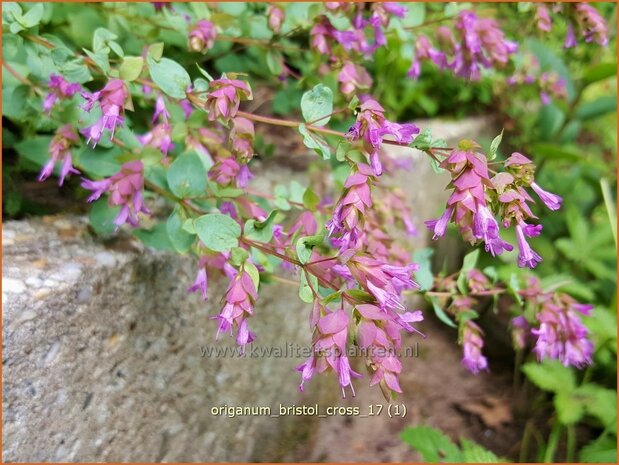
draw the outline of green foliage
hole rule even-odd
[[[415,427],[409,427],[402,431],[401,435],[401,439],[415,450],[420,453],[424,462],[433,463],[455,463],[459,462],[472,463],[489,463],[506,462],[493,453],[472,441],[464,438],[460,438],[460,448],[455,444],[442,432],[434,428],[427,426],[417,426]]]
[[[157,61],[152,55],[148,55],[147,60],[150,75],[156,85],[165,93],[171,97],[180,99],[185,98],[187,90],[191,84],[191,79],[185,68],[173,60],[166,58],[162,58]]]
[[[176,158],[167,171],[167,179],[168,185],[173,194],[182,199],[197,197],[204,194],[207,184],[206,175],[206,171],[200,157],[196,152],[190,151],[182,154]]]
[[[329,122],[331,114],[333,110],[333,93],[330,88],[322,84],[318,84],[310,91],[304,93],[301,99],[301,110],[304,118],[307,123],[311,123],[316,126],[323,126]]]
[[[217,213],[203,215],[194,220],[194,227],[197,234],[200,239],[206,247],[214,251],[219,252],[227,251],[238,245],[238,239],[241,235],[241,227],[230,216]]]

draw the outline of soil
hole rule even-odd
[[[357,406],[366,411],[370,404],[385,406],[382,415],[364,418],[357,416],[334,416],[321,419],[318,431],[312,444],[304,444],[291,454],[290,460],[317,462],[421,462],[421,456],[400,440],[400,432],[408,426],[426,425],[438,428],[457,442],[460,437],[470,439],[503,457],[517,459],[523,424],[513,413],[518,411],[512,388],[512,372],[508,365],[494,366],[491,359],[491,371],[474,376],[460,365],[461,353],[456,341],[456,331],[445,326],[429,315],[420,327],[427,336],[426,340],[416,336],[409,336],[403,340],[403,346],[418,344],[417,357],[402,358],[403,370],[400,381],[404,393],[393,403],[406,406],[407,413],[406,417],[390,417],[386,414],[386,402],[379,388],[368,386],[367,377],[355,383],[356,398],[342,399],[341,406]]]

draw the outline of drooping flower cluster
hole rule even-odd
[[[454,150],[440,165],[451,173],[454,190],[447,203],[447,208],[439,219],[426,221],[428,228],[434,232],[434,239],[443,236],[450,220],[459,226],[460,232],[464,239],[473,243],[480,241],[484,243],[486,251],[495,256],[514,248],[499,237],[499,225],[490,206],[501,216],[504,229],[514,225],[519,249],[518,266],[534,268],[542,259],[529,245],[526,238],[538,236],[543,226],[526,223],[530,219],[537,219],[527,204],[534,201],[525,189],[530,187],[550,210],[558,210],[562,201],[561,197],[543,190],[534,180],[534,166],[531,160],[519,153],[513,153],[505,162],[506,172],[497,173],[491,180],[489,177],[486,158],[483,154],[472,151],[474,147],[469,141],[464,144],[466,149]]]
[[[574,15],[581,35],[587,43],[594,42],[605,47],[608,43],[608,30],[605,21],[595,7],[587,3],[577,3],[574,7]]]
[[[608,43],[608,31],[606,23],[595,7],[585,3],[578,3],[573,6],[572,14],[574,22],[568,19],[568,28],[564,44],[564,48],[571,48],[577,46],[577,37],[574,28],[575,23],[581,35],[587,43],[594,42],[605,47]]]
[[[395,141],[401,144],[410,144],[419,132],[419,128],[415,125],[411,123],[400,124],[392,122],[386,119],[384,115],[384,109],[380,104],[371,98],[368,98],[360,105],[356,123],[349,129],[347,136],[353,141],[362,140],[364,150],[373,171],[376,176],[380,176],[383,170],[379,155],[383,142],[383,138],[389,136],[391,140]]]
[[[232,278],[225,295],[225,304],[218,316],[212,318],[219,320],[218,326],[217,337],[222,333],[229,333],[233,335],[236,329],[236,343],[242,347],[252,342],[255,338],[254,333],[249,330],[247,319],[253,315],[253,310],[254,304],[257,298],[257,291],[256,286],[250,275],[247,271],[241,270]]]
[[[81,173],[72,166],[71,146],[76,144],[80,139],[74,130],[71,124],[66,124],[57,130],[49,145],[50,159],[44,166],[41,171],[38,178],[39,181],[45,181],[52,173],[57,163],[61,163],[59,181],[59,185],[62,186],[67,175],[72,174],[79,174]]]
[[[539,360],[548,359],[556,359],[566,366],[572,366],[580,368],[592,363],[593,345],[588,336],[589,332],[581,320],[581,315],[590,316],[593,306],[579,303],[567,294],[548,292],[543,292],[539,286],[539,281],[535,278],[529,278],[529,286],[525,291],[521,291],[522,297],[536,307],[535,322],[530,323],[531,327],[530,332],[536,339],[534,350]]]
[[[69,98],[71,97],[81,90],[80,84],[76,83],[71,83],[65,80],[63,76],[56,74],[51,74],[49,78],[48,85],[50,91],[45,98],[43,104],[43,111],[49,114],[57,100]]]
[[[210,81],[205,107],[208,112],[208,120],[215,121],[220,118],[226,121],[236,116],[241,100],[252,100],[252,93],[250,87],[245,81],[234,79],[223,78],[221,79]]]
[[[508,85],[534,85],[539,89],[541,104],[546,105],[551,103],[553,99],[558,100],[567,100],[567,89],[565,79],[561,78],[557,72],[553,71],[541,72],[539,64],[535,57],[530,57],[528,61],[510,77],[506,81]]]
[[[315,301],[310,323],[313,330],[312,346],[313,352],[311,357],[296,368],[301,372],[301,379],[300,390],[303,391],[305,382],[309,381],[315,373],[323,373],[330,368],[337,374],[343,397],[346,397],[345,388],[350,387],[353,397],[355,393],[351,378],[359,378],[363,376],[351,368],[347,353],[348,341],[348,330],[350,318],[344,310],[331,311],[317,301]]]
[[[216,26],[208,20],[200,20],[191,30],[189,34],[188,45],[189,49],[196,52],[205,53],[212,48],[217,37],[217,33]]]
[[[480,241],[484,243],[486,251],[494,256],[499,255],[505,250],[511,251],[513,247],[501,239],[499,235],[499,226],[492,212],[488,207],[486,200],[486,190],[492,186],[489,177],[486,158],[481,154],[473,151],[470,144],[466,150],[454,150],[440,165],[451,173],[454,190],[447,202],[447,208],[439,219],[426,221],[426,225],[433,231],[433,239],[443,236],[450,221],[458,225],[460,232],[464,239],[473,243]]]
[[[342,197],[338,202],[334,210],[332,219],[327,222],[326,227],[334,245],[340,248],[341,251],[357,247],[362,233],[361,226],[362,221],[368,210],[372,207],[371,192],[371,184],[374,174],[368,165],[364,164],[357,164],[356,169],[348,178],[344,185],[344,191]]]
[[[369,57],[379,48],[386,44],[386,39],[383,28],[388,27],[391,17],[403,18],[408,10],[399,4],[391,2],[384,2],[373,3],[369,9],[369,16],[363,5],[357,5],[345,2],[328,2],[324,5],[333,12],[346,13],[351,19],[352,28],[348,30],[339,30],[331,22],[327,16],[318,17],[310,32],[310,43],[312,47],[323,55],[327,55],[332,62],[345,61],[353,54]]]
[[[527,203],[533,201],[524,187],[530,187],[550,210],[556,210],[560,208],[562,201],[561,197],[543,190],[534,180],[534,166],[531,160],[519,153],[515,152],[505,161],[506,172],[497,174],[492,181],[498,195],[499,209],[503,222],[503,227],[515,226],[519,250],[518,263],[521,267],[527,266],[531,268],[535,267],[542,259],[529,245],[526,238],[540,236],[542,225],[535,225],[525,222],[530,219],[537,219],[530,209]]]
[[[110,206],[120,206],[121,208],[114,222],[117,228],[123,224],[128,223],[132,226],[137,227],[139,223],[138,213],[150,214],[144,203],[142,194],[144,186],[143,169],[143,164],[141,160],[135,160],[122,165],[120,171],[111,177],[96,181],[83,179],[81,186],[94,192],[88,198],[88,203],[98,199],[105,193],[109,193],[108,202]]]
[[[124,125],[124,111],[127,107],[131,108],[131,98],[125,82],[119,79],[112,79],[99,91],[92,93],[82,92],[82,96],[87,101],[81,106],[84,110],[90,112],[96,103],[98,103],[101,111],[101,116],[94,124],[81,130],[82,135],[87,138],[87,143],[93,142],[93,146],[97,145],[106,130],[111,132],[110,138],[113,138],[116,128]]]
[[[379,385],[386,398],[390,398],[390,392],[402,393],[399,381],[399,375],[402,369],[402,365],[396,353],[401,348],[401,331],[404,330],[410,333],[416,332],[421,334],[412,324],[423,320],[422,311],[406,312],[401,314],[391,309],[382,309],[377,306],[369,304],[362,304],[355,307],[358,314],[357,333],[357,344],[361,350],[367,352],[368,368],[371,375],[370,386]]]
[[[588,43],[594,42],[605,47],[608,43],[608,27],[604,19],[596,8],[591,4],[582,2],[569,4],[555,3],[551,10],[555,14],[563,13],[567,22],[567,31],[564,43],[564,48],[571,48],[576,46],[578,41],[576,30],[581,37]],[[537,6],[534,20],[539,30],[545,32],[551,32],[553,23],[549,9],[542,3]]]
[[[483,356],[481,351],[483,347],[484,343],[482,336],[482,330],[477,324],[470,320],[467,320],[461,327],[461,341],[463,348],[463,354],[462,363],[472,374],[477,374],[481,371],[488,370],[488,365],[487,358]]]
[[[420,61],[430,59],[441,69],[447,68],[452,70],[457,76],[472,80],[479,80],[481,68],[501,68],[508,63],[510,55],[514,54],[518,48],[516,43],[505,39],[504,34],[494,19],[486,18],[479,18],[473,11],[466,10],[459,13],[455,26],[457,39],[449,28],[443,26],[438,28],[436,33],[439,49],[434,48],[426,36],[418,36],[416,44],[416,53],[408,74],[415,79],[420,75]]]

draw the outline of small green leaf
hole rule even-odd
[[[299,133],[303,136],[303,142],[306,147],[314,150],[326,160],[331,157],[331,152],[329,147],[325,140],[319,135],[315,133],[308,130],[305,124],[300,124],[298,128]]]
[[[617,62],[606,62],[597,64],[590,67],[583,73],[583,81],[584,85],[588,85],[611,77],[616,75],[617,71]]]
[[[553,401],[555,409],[557,412],[558,418],[561,423],[565,425],[573,424],[581,420],[584,414],[584,406],[582,401],[572,393],[563,391],[556,394]]]
[[[256,266],[252,263],[248,261],[246,261],[243,265],[243,269],[249,274],[253,282],[256,289],[258,289],[260,281],[260,277],[259,272]]]
[[[241,226],[233,219],[230,216],[218,213],[204,215],[194,220],[194,226],[199,238],[207,248],[217,252],[225,252],[238,245],[238,239],[241,235]]]
[[[315,211],[316,207],[320,202],[320,198],[309,186],[305,191],[303,195],[303,203],[306,208],[311,211]]]
[[[97,234],[104,236],[112,234],[116,229],[114,221],[120,210],[120,207],[109,207],[107,198],[102,198],[93,203],[89,213],[89,220],[91,226]]]
[[[577,109],[575,113],[576,117],[584,121],[597,118],[606,114],[616,112],[617,108],[617,95],[604,95],[593,101],[581,104]]]
[[[316,289],[318,286],[318,282],[316,276],[309,274],[309,284],[307,278],[306,273],[301,273],[300,280],[299,292],[299,296],[302,301],[306,303],[312,303],[314,299],[314,295],[311,288]]]
[[[463,462],[462,454],[458,447],[444,434],[440,431],[427,426],[418,426],[414,427],[408,427],[402,431],[400,438],[421,454],[423,461],[432,463],[445,462]]]
[[[230,263],[234,266],[238,267],[248,260],[249,256],[249,252],[247,250],[240,247],[232,247],[230,255]]]
[[[491,144],[487,155],[487,159],[491,161],[495,159],[496,157],[498,148],[502,140],[504,129],[503,129],[499,135],[494,138]]]
[[[462,450],[464,463],[493,463],[504,462],[505,460],[500,458],[490,451],[476,443],[461,437],[460,442]]]
[[[316,126],[322,126],[328,123],[330,119],[330,115],[333,111],[333,93],[330,88],[322,84],[318,84],[310,91],[305,92],[301,99],[301,108],[303,116],[306,122],[313,122],[312,124]],[[322,118],[318,122],[318,118]]]
[[[457,328],[457,326],[445,312],[441,307],[438,302],[437,298],[433,296],[429,296],[430,301],[432,304],[434,312],[438,319],[448,326],[455,328]]]
[[[141,73],[144,63],[144,58],[135,56],[129,56],[124,58],[123,62],[120,67],[119,74],[120,72],[120,78],[126,81],[133,81],[139,77]]]
[[[262,242],[270,242],[273,236],[273,223],[278,210],[273,210],[266,220],[259,222],[254,219],[250,219],[246,221],[243,232],[244,236],[250,239]]]
[[[19,23],[26,28],[31,28],[39,24],[43,16],[44,12],[44,5],[41,3],[36,3],[31,9],[18,19]]]
[[[479,255],[479,249],[475,249],[466,255],[463,260],[463,264],[458,277],[457,282],[457,286],[461,293],[465,295],[468,294],[467,275],[469,271],[473,269],[476,265]]]
[[[425,291],[432,289],[434,279],[431,267],[431,258],[434,252],[432,248],[427,247],[425,248],[416,250],[413,255],[413,261],[419,265],[419,269],[414,272],[415,278],[420,287],[420,290]]]
[[[171,97],[178,99],[182,99],[186,97],[186,92],[191,84],[191,78],[185,69],[179,63],[167,58],[162,58],[157,62],[152,56],[148,56],[147,61],[151,78],[162,91]]]
[[[153,44],[148,47],[148,50],[147,55],[153,59],[153,60],[158,61],[161,59],[163,52],[164,47],[164,43],[163,42],[159,42]]]
[[[317,234],[319,235],[308,236],[302,237],[297,240],[296,245],[297,256],[298,256],[300,262],[304,264],[307,263],[311,256],[313,248],[314,247],[322,244],[324,240],[324,234]]]
[[[195,240],[195,234],[191,234],[182,228],[184,222],[177,208],[168,219],[166,225],[168,235],[171,243],[175,250],[180,253],[186,253],[191,247]]]
[[[151,229],[138,229],[134,231],[134,235],[140,239],[146,246],[160,250],[169,250],[173,251],[175,250],[171,242],[167,232],[167,228],[165,223],[158,223]]]
[[[194,152],[185,152],[178,157],[171,165],[167,173],[167,180],[171,191],[178,197],[182,199],[197,197],[205,193],[207,182],[205,169],[198,155]]]
[[[573,390],[576,384],[574,374],[570,368],[563,366],[559,361],[545,361],[541,363],[530,362],[523,365],[522,370],[531,381],[542,390],[554,392],[569,392]]]

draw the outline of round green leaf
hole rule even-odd
[[[238,245],[238,239],[241,234],[241,227],[236,221],[229,216],[218,213],[202,215],[194,221],[195,229],[200,239],[206,247],[214,251],[219,252],[227,251]]]
[[[120,67],[120,78],[127,81],[132,81],[138,78],[142,70],[144,63],[144,58],[136,56],[130,56],[124,58],[123,62]]]
[[[167,58],[162,58],[156,62],[152,56],[148,56],[147,61],[151,77],[157,86],[165,93],[171,97],[181,99],[186,97],[186,91],[191,84],[191,78],[185,69],[179,63]]]
[[[318,84],[310,91],[304,93],[301,100],[301,108],[303,116],[306,122],[317,122],[313,123],[316,126],[322,126],[328,123],[331,116],[327,117],[324,116],[330,115],[333,111],[333,94],[330,88],[322,84]],[[324,117],[321,121],[315,121],[322,117]]]
[[[194,152],[187,152],[180,155],[171,165],[167,173],[167,180],[171,191],[179,198],[191,198],[199,196],[205,192],[207,183],[206,178],[206,172],[202,163],[198,155]]]

